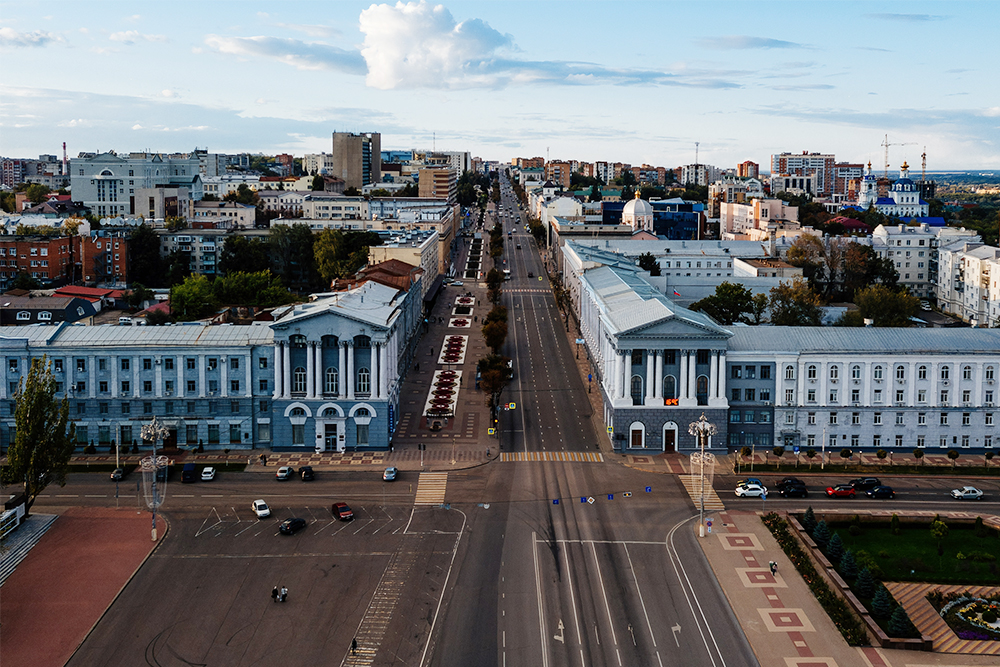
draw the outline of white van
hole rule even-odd
[[[126,316],[121,316],[118,320],[118,325],[131,326],[133,323],[133,318]]]

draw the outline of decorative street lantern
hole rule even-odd
[[[699,439],[700,451],[691,455],[691,462],[700,464],[700,514],[699,537],[705,537],[704,509],[706,485],[705,468],[708,463],[710,477],[709,488],[711,487],[711,477],[713,477],[716,460],[714,454],[705,452],[706,440],[717,433],[717,427],[707,420],[703,412],[698,421],[689,423],[688,433]]]
[[[150,422],[141,427],[141,438],[152,443],[153,450],[151,455],[142,459],[139,464],[142,472],[144,493],[147,505],[152,513],[152,521],[151,538],[153,542],[157,540],[156,511],[162,504],[165,497],[167,476],[166,474],[168,459],[165,455],[157,455],[157,442],[166,438],[169,432],[154,416]],[[160,471],[164,471],[162,481],[157,479]]]

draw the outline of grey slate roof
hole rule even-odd
[[[893,354],[914,353],[938,354],[942,353],[1000,355],[1000,329],[943,328],[865,328],[828,327],[734,327],[734,333],[727,346],[733,352],[748,351],[843,353],[857,355],[877,353]]]
[[[405,294],[396,289],[371,280],[354,289],[329,295],[308,303],[295,305],[287,314],[276,320],[275,325],[280,327],[327,312],[356,321],[383,327],[389,327],[403,300],[397,298]]]
[[[200,323],[168,326],[124,326],[108,325],[92,326],[70,325],[40,325],[17,327],[4,327],[0,332],[0,347],[12,345],[26,338],[31,345],[52,345],[80,347],[163,347],[194,346],[269,345],[273,343],[273,334],[266,322],[249,325],[209,325]]]

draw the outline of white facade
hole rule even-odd
[[[746,203],[721,203],[719,207],[720,230],[734,234],[745,234],[750,230],[766,229],[769,225],[782,221],[798,222],[798,208],[786,204],[783,200],[773,199],[755,198]]]
[[[237,192],[240,185],[246,185],[251,189],[255,191],[259,189],[260,176],[241,173],[236,173],[204,178],[204,193],[207,195],[212,195],[221,199],[231,193]]]
[[[702,164],[690,164],[681,166],[681,184],[693,183],[702,186],[707,186],[711,183],[719,180],[724,171],[716,166]]]
[[[305,154],[303,157],[303,170],[306,174],[313,175],[318,175],[325,174],[334,175],[334,163],[332,154],[322,153],[317,154]]]
[[[935,296],[939,280],[938,271],[939,248],[949,243],[960,241],[977,242],[982,241],[978,235],[963,228],[931,227],[926,224],[911,226],[901,225],[879,225],[873,232],[873,246],[878,254],[891,260],[899,275],[899,283],[906,286],[913,295],[923,298]]]
[[[327,220],[369,219],[367,201],[362,197],[350,197],[314,192],[308,194],[303,198],[302,205],[303,217],[318,220]]]
[[[152,188],[158,186],[189,186],[191,199],[200,199],[202,195],[198,158],[193,155],[164,156],[160,154],[132,153],[125,157],[112,153],[105,153],[88,158],[71,159],[70,174],[74,201],[80,201],[99,217],[132,214],[132,202],[138,188]]]

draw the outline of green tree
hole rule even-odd
[[[915,629],[910,619],[905,610],[902,606],[897,606],[892,613],[888,625],[889,634],[896,637],[910,637],[915,633]]]
[[[766,315],[769,304],[769,299],[767,294],[763,293],[753,294],[751,302],[751,309],[748,315],[749,323],[755,325],[763,324],[766,320]]]
[[[161,310],[153,310],[146,315],[146,322],[148,326],[157,326],[165,324],[173,320],[168,313]]]
[[[903,291],[895,291],[881,284],[876,284],[858,290],[855,294],[855,302],[858,306],[861,317],[873,320],[873,325],[877,327],[906,327],[911,326],[910,318],[916,315],[920,310],[919,299]]]
[[[178,320],[189,321],[201,318],[215,311],[218,306],[212,283],[205,275],[189,275],[182,283],[171,288],[170,293],[171,312]]]
[[[888,455],[888,452],[884,449],[879,448],[876,453],[877,458],[881,461],[884,461]]]
[[[602,201],[603,196],[601,187],[596,183],[592,186],[589,198],[590,202],[598,202]]]
[[[259,195],[251,188],[245,184],[240,184],[236,191],[232,191],[226,194],[223,199],[226,201],[234,202],[250,206],[256,206],[259,202]]]
[[[225,275],[240,271],[250,273],[254,273],[270,269],[271,260],[268,255],[268,245],[267,240],[237,235],[226,237],[220,254],[218,268],[220,274]]]
[[[892,615],[897,605],[895,603],[891,595],[883,584],[879,584],[872,600],[871,610],[874,617],[881,619],[887,619]]]
[[[832,536],[829,528],[825,520],[820,520],[812,532],[812,537],[814,541],[821,550],[825,550],[828,543]]]
[[[957,461],[960,455],[958,451],[954,449],[950,449],[947,453],[948,458],[952,460],[953,468],[956,467]]]
[[[839,533],[834,533],[829,541],[826,554],[830,561],[835,565],[840,561],[844,553],[844,545]]]
[[[48,196],[51,192],[51,188],[44,185],[35,183],[28,186],[25,192],[28,200],[34,204],[38,204],[47,200]]]
[[[247,272],[235,272],[223,277],[216,277],[212,285],[217,303],[227,305],[270,307],[289,303],[294,300],[293,295],[281,285],[281,281],[268,270],[251,273]]]
[[[860,597],[867,599],[871,598],[873,594],[875,586],[875,579],[871,571],[868,567],[863,567],[858,574],[855,585],[855,589]]]
[[[501,293],[501,289],[503,280],[503,276],[500,271],[493,267],[486,275],[486,283],[488,291],[488,298],[491,303],[495,304],[499,303]]]
[[[939,518],[938,518],[930,524],[930,531],[932,536],[936,542],[939,557],[943,554],[943,542],[948,537],[949,529],[945,522]]]
[[[922,449],[918,447],[913,450],[912,453],[915,459],[916,459],[922,464],[922,460],[924,453]]]
[[[170,253],[166,259],[165,264],[166,268],[164,277],[167,286],[173,286],[181,283],[191,272],[191,253],[186,251],[176,250]]]
[[[325,179],[322,175],[318,175],[318,174],[313,177],[311,187],[312,191],[324,191],[325,187]]]
[[[40,289],[41,285],[38,280],[29,275],[26,271],[19,271],[10,286],[11,289],[30,290]]]
[[[661,276],[661,269],[656,259],[651,253],[647,252],[640,255],[638,259],[638,265],[644,270],[650,272],[651,276]]]
[[[419,197],[419,190],[417,185],[413,183],[407,183],[398,193],[398,197]]]
[[[493,320],[485,323],[482,327],[482,332],[486,345],[492,350],[494,354],[498,354],[505,341],[508,331],[508,326],[506,320]]]
[[[897,513],[892,513],[890,521],[890,530],[891,534],[895,535],[899,535],[901,531],[901,522]]]
[[[852,450],[848,448],[844,448],[840,451],[840,455],[845,461],[852,458],[853,454]]]
[[[822,239],[810,234],[804,234],[794,240],[786,254],[786,261],[793,266],[802,268],[804,277],[808,280],[810,286],[815,290],[824,279],[825,249]]]
[[[134,282],[130,291],[126,296],[126,300],[130,308],[137,310],[141,309],[143,303],[154,298],[153,292],[140,283]]]
[[[847,549],[841,557],[839,564],[839,568],[841,573],[845,578],[852,579],[858,575],[857,563],[853,551]]]
[[[143,223],[131,231],[129,239],[129,256],[130,268],[129,275],[131,280],[151,287],[163,287],[168,285],[164,281],[164,268],[160,253],[160,241],[159,237],[153,228],[145,223]]]
[[[791,283],[781,282],[778,287],[771,288],[769,304],[771,312],[771,323],[777,326],[817,326],[821,324],[820,298],[805,281],[800,278],[795,278]]]
[[[811,470],[813,460],[818,452],[813,448],[808,448],[805,452],[806,456],[809,460],[809,466]]]
[[[272,272],[280,278],[284,284],[294,291],[306,292],[315,287],[327,289],[330,283],[324,285],[316,269],[313,246],[314,238],[312,230],[304,223],[297,223],[290,226],[280,225],[271,227],[268,239],[268,246]]]
[[[801,524],[807,533],[811,534],[817,525],[814,512],[811,506],[809,506],[803,515]]]
[[[352,186],[345,189],[343,194],[347,197],[358,197],[362,195],[362,192],[357,188]]]
[[[739,322],[751,322],[751,314],[754,309],[754,296],[750,290],[739,284],[725,281],[716,287],[715,293],[691,305],[691,309],[705,313],[721,324],[730,325]]]
[[[785,452],[785,447],[780,445],[772,448],[772,453],[779,459],[778,463],[780,464],[781,458]]]
[[[25,513],[29,512],[38,495],[52,482],[64,487],[67,467],[73,451],[75,429],[68,419],[68,399],[64,398],[60,400],[55,397],[56,383],[46,356],[32,359],[27,376],[20,379],[15,397],[15,435],[7,453],[7,462],[0,470],[0,480],[6,485],[23,483],[26,498]]]

